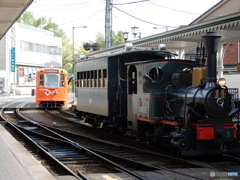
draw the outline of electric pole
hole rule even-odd
[[[107,48],[111,46],[111,39],[112,23],[112,0],[106,0],[106,4],[105,17],[105,48]]]

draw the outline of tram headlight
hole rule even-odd
[[[220,78],[218,81],[218,85],[222,87],[226,85],[226,80],[224,78]]]

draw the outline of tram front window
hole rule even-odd
[[[47,78],[46,87],[59,87],[59,75],[57,74],[46,74],[46,78],[47,76],[46,80]]]

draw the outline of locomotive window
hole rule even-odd
[[[158,67],[156,67],[152,68],[149,72],[149,77],[154,81],[152,82],[156,82],[156,83],[161,81],[163,76],[162,74],[162,70]]]

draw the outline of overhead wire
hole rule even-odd
[[[124,3],[116,4],[113,3],[112,5],[121,5],[132,4],[144,2],[148,1],[150,0],[143,0],[141,1],[137,1]]]
[[[114,6],[112,7],[114,8],[125,14],[127,14],[127,15],[132,17],[140,21],[150,24],[158,26],[166,27],[166,25],[162,25],[150,22],[143,20],[132,15],[122,10],[121,10],[118,8]],[[169,26],[168,27],[172,28],[176,28],[178,27]]]
[[[173,11],[177,11],[178,12],[190,14],[199,16],[203,14],[201,14],[195,13],[186,11],[182,11],[182,10],[175,9],[168,7],[164,6],[151,2],[149,2],[149,3],[163,8],[172,10]],[[215,16],[210,16],[213,17],[217,17]]]
[[[65,4],[48,4],[48,6],[73,6],[86,4],[95,3],[97,2],[85,2],[83,3],[79,3]],[[42,5],[40,4],[35,4],[38,5]],[[99,0],[98,2],[100,2]]]
[[[63,9],[58,9],[60,8],[56,9],[35,9],[33,8],[34,11],[70,11],[75,10],[82,9],[94,6],[98,6],[100,4],[98,3],[99,4],[94,4],[87,6],[78,7]],[[43,3],[41,6],[45,6]],[[38,4],[39,6],[41,5],[39,4]],[[47,4],[46,6],[48,6]]]

